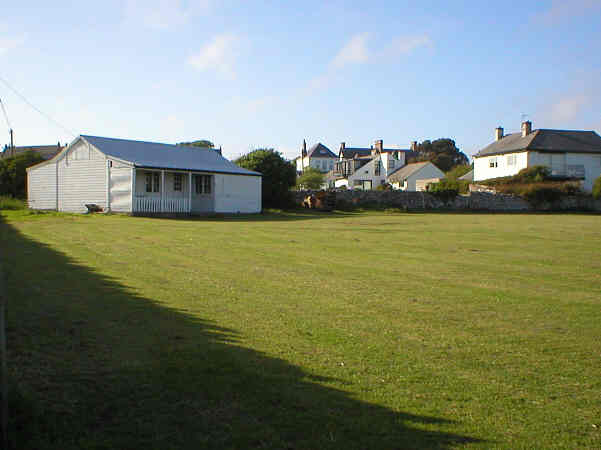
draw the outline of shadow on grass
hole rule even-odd
[[[427,417],[394,411],[353,399],[349,394],[323,385],[329,380],[314,376],[287,362],[239,345],[237,331],[163,306],[152,299],[139,296],[126,287],[79,264],[62,253],[26,237],[4,222],[0,222],[0,237],[8,298],[9,367],[12,380],[22,395],[13,403],[11,413],[11,440],[13,448],[57,449],[96,448],[138,449],[201,448],[347,449],[442,448],[478,440],[441,431],[447,422],[444,418]]]

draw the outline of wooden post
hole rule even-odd
[[[188,213],[191,214],[192,210],[191,200],[192,198],[192,174],[190,171],[188,174]]]
[[[131,180],[131,204],[132,204],[131,208],[131,212],[134,213],[135,211],[135,202],[136,182],[136,170],[135,165],[132,169]]]
[[[110,169],[112,164],[111,160],[107,159],[106,164],[106,169],[107,182],[106,186],[107,190],[106,195],[106,205],[107,211],[110,211],[111,207],[110,191],[111,183],[111,174]]]
[[[165,189],[165,171],[161,169],[161,184],[160,188],[161,198],[161,212],[165,212],[165,195],[164,197]]]

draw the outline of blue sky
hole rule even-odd
[[[290,158],[298,154],[303,138],[309,145],[321,141],[336,153],[341,141],[354,146],[366,146],[381,138],[387,146],[409,147],[410,141],[451,137],[467,155],[492,142],[495,127],[501,125],[509,132],[518,130],[524,113],[536,128],[591,129],[601,133],[601,0],[503,2],[492,6],[487,2],[420,1],[328,1],[142,0],[92,2],[54,0],[13,2],[3,5],[0,21],[0,77],[27,98],[30,102],[70,131],[64,130],[36,112],[0,81],[0,96],[8,112],[18,146],[70,141],[72,133],[168,142],[207,138],[223,147],[225,156],[235,157],[261,145],[276,148]],[[0,145],[8,141],[8,129],[0,117]]]

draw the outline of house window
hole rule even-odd
[[[194,175],[195,193],[198,194],[211,194],[211,175]]]
[[[158,172],[154,172],[153,175],[153,192],[159,192],[160,190],[160,175]]]
[[[174,176],[173,187],[174,191],[182,191],[182,174],[178,173],[175,173]]]
[[[492,168],[497,168],[498,166],[498,162],[496,157],[494,158],[490,158],[489,161],[489,167]]]
[[[378,161],[375,161],[374,166],[374,175],[379,176],[381,172],[381,163],[378,159]]]
[[[147,172],[145,175],[145,191],[150,193],[151,192],[159,192],[160,182],[160,174],[157,172]]]
[[[391,169],[395,167],[395,163],[394,159],[393,159],[389,161],[389,166]]]
[[[516,164],[517,159],[516,155],[508,155],[507,158],[507,165],[510,166],[515,166]]]

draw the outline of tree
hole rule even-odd
[[[17,198],[26,198],[26,168],[27,168],[45,160],[40,155],[31,151],[29,151],[18,155],[0,160],[0,195],[8,195]]]
[[[178,143],[177,145],[182,146],[189,146],[214,149],[213,148],[215,147],[213,143],[211,141],[207,140],[197,140],[195,141]]]
[[[297,179],[296,185],[301,189],[320,189],[325,182],[325,178],[324,174],[320,171],[312,167],[308,167],[304,169],[303,174],[299,177]]]
[[[449,171],[445,174],[445,177],[450,180],[455,180],[466,174],[471,170],[473,169],[473,166],[468,164],[461,164],[463,165],[458,165],[454,167]]]
[[[464,165],[468,164],[468,157],[457,148],[454,140],[446,138],[442,138],[434,141],[426,140],[417,145],[416,151],[418,155],[408,161],[411,162],[430,161],[438,167],[442,172],[447,172],[457,165]]]
[[[281,154],[272,148],[257,149],[241,157],[234,161],[238,166],[251,170],[259,172],[263,175],[262,180],[262,201],[264,207],[285,207],[290,206],[291,202],[290,188],[295,185],[296,179],[296,168],[292,163],[284,159]]]

